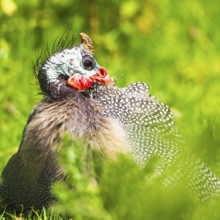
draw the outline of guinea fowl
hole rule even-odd
[[[2,180],[1,193],[9,210],[28,211],[33,207],[38,210],[48,206],[54,198],[50,191],[51,186],[55,181],[63,179],[65,175],[55,159],[57,154],[57,146],[61,140],[63,133],[68,132],[73,140],[81,138],[87,147],[113,160],[119,152],[126,153],[131,153],[138,164],[144,167],[153,155],[161,158],[159,166],[155,168],[155,173],[160,173],[172,164],[175,158],[179,157],[179,135],[171,112],[168,106],[158,101],[149,94],[149,86],[143,83],[134,83],[125,88],[117,88],[105,68],[99,66],[93,56],[93,46],[89,36],[81,33],[81,44],[68,48],[59,51],[45,60],[41,65],[38,72],[38,80],[44,96],[43,100],[35,106],[27,122],[18,152],[11,158],[2,173]],[[203,196],[215,194],[219,191],[219,182],[217,178],[202,162],[198,162],[194,169],[202,178],[198,181],[190,177],[192,187],[199,190]],[[188,164],[195,164],[190,160]]]

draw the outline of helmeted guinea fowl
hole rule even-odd
[[[23,133],[23,137],[18,151],[9,161],[2,173],[2,180],[1,193],[9,209],[21,210],[40,209],[44,206],[47,207],[54,198],[50,192],[51,183],[63,179],[65,175],[55,159],[57,154],[56,147],[59,143],[64,132],[69,132],[73,140],[81,138],[87,147],[112,159],[118,152],[131,153],[138,164],[144,167],[152,156],[157,156],[161,158],[159,166],[155,169],[155,173],[160,173],[179,156],[179,135],[175,126],[173,117],[169,107],[158,101],[149,94],[149,86],[143,83],[134,83],[125,88],[117,88],[105,69],[99,66],[92,55],[93,47],[91,40],[87,35],[81,34],[81,44],[59,51],[45,60],[41,65],[38,72],[38,80],[42,91],[45,97],[40,103],[35,106],[29,118]],[[219,182],[217,177],[200,161],[195,167],[195,171],[203,178],[195,182],[192,176],[191,186],[201,191],[205,196],[219,192]],[[171,177],[167,182],[174,181]]]

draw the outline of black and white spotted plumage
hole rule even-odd
[[[91,93],[93,99],[97,102],[104,106],[105,110],[103,114],[107,116],[118,120],[122,124],[123,128],[126,132],[127,139],[129,143],[130,152],[134,155],[135,160],[140,164],[144,165],[149,158],[153,155],[157,155],[163,158],[167,162],[171,161],[173,156],[178,152],[179,135],[175,126],[174,119],[168,106],[158,101],[152,96],[149,93],[149,86],[143,83],[134,83],[125,88],[109,87],[98,86],[94,93]]]
[[[173,174],[165,178],[164,183],[165,187],[170,187],[174,183],[181,182],[184,180],[188,188],[193,191],[199,200],[205,200],[220,193],[220,182],[216,175],[199,159],[188,154],[181,148],[182,142],[180,135],[176,127],[174,118],[170,108],[166,105],[160,102],[153,96],[149,92],[149,86],[144,83],[134,83],[124,88],[98,86],[91,94],[91,98],[104,107],[104,115],[115,119],[119,121],[125,131],[128,142],[129,150],[133,156],[136,162],[142,166],[146,166],[151,159],[155,157],[159,158],[159,164],[155,167],[154,174],[161,174],[165,170],[172,166],[175,166]]]

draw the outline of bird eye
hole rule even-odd
[[[83,66],[86,70],[90,70],[94,69],[95,65],[95,61],[94,60],[91,56],[87,55],[86,54],[83,58],[82,62]]]

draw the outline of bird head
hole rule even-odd
[[[38,74],[38,80],[40,84],[41,89],[46,95],[53,96],[59,96],[65,93],[70,93],[70,89],[80,91],[84,91],[90,88],[95,84],[100,84],[108,86],[113,84],[113,80],[111,78],[108,74],[106,69],[98,65],[93,55],[93,45],[91,40],[87,34],[81,33],[80,35],[81,39],[81,43],[73,47],[68,48],[54,54],[48,58],[40,68]]]

